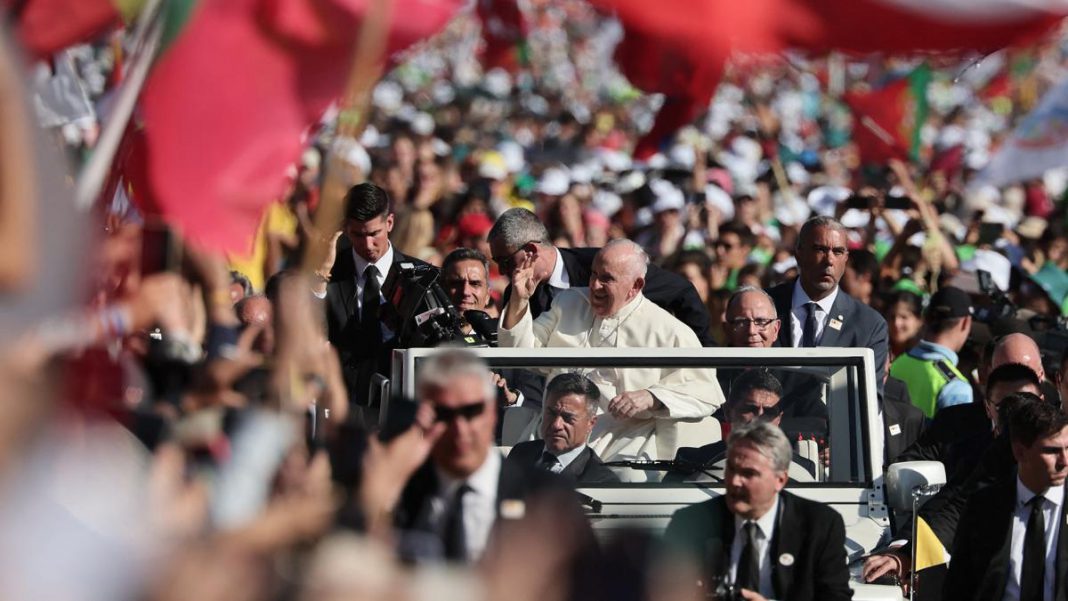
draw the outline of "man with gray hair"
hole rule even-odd
[[[561,293],[555,300],[551,309],[534,319],[529,304],[538,284],[535,274],[537,258],[531,255],[524,256],[513,272],[513,293],[503,311],[499,333],[499,347],[626,348],[693,348],[701,346],[695,334],[681,322],[643,296],[642,291],[649,260],[640,246],[628,240],[614,240],[598,252],[592,266],[589,288],[572,288]],[[715,369],[635,367],[622,369],[598,369],[588,374],[603,394],[598,421],[593,431],[590,446],[607,461],[618,459],[670,459],[675,455],[678,420],[707,418],[723,401],[723,394],[715,378]]]
[[[529,302],[533,318],[550,309],[557,295],[571,287],[589,286],[592,264],[598,248],[557,248],[551,244],[547,230],[541,220],[528,209],[514,208],[505,212],[499,217],[488,235],[493,260],[497,263],[500,273],[512,279],[516,266],[529,256],[533,260],[536,289]],[[643,294],[651,301],[664,309],[691,328],[704,346],[715,346],[709,332],[710,314],[692,284],[681,276],[651,264],[644,280]],[[511,285],[504,293],[505,303],[511,294]]]
[[[528,441],[517,444],[508,455],[508,461],[515,461],[559,474],[580,484],[595,483],[616,483],[620,480],[609,468],[605,467],[595,452],[588,447],[588,439],[598,419],[597,412],[601,396],[598,387],[586,376],[576,373],[564,373],[555,377],[546,388],[540,432],[542,440]]]
[[[483,361],[468,350],[449,349],[428,359],[419,366],[417,384],[420,406],[416,416],[417,425],[434,441],[427,460],[409,479],[394,512],[396,526],[402,538],[400,547],[420,550],[423,555],[460,562],[473,562],[480,558],[490,540],[490,534],[499,516],[517,520],[514,509],[546,495],[566,497],[567,484],[545,472],[506,461],[494,447],[494,433],[497,414],[493,376]]]
[[[800,277],[771,288],[768,292],[774,301],[778,315],[784,321],[778,336],[778,346],[802,348],[835,347],[871,348],[874,352],[874,362],[877,373],[876,383],[878,391],[882,393],[888,350],[886,320],[872,308],[857,301],[842,290],[839,285],[848,261],[848,243],[846,227],[831,217],[815,217],[805,222],[799,233],[796,254]]]
[[[731,584],[740,596],[748,600],[787,599],[794,601],[846,601],[852,598],[845,552],[845,530],[842,517],[828,506],[789,494],[784,489],[792,453],[789,441],[778,427],[767,421],[758,420],[733,428],[729,438],[724,481],[725,495],[676,511],[664,535],[672,561],[701,574],[695,581],[704,594],[717,592],[718,586]]]

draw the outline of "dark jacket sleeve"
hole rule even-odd
[[[843,518],[832,509],[820,505],[821,512],[827,515],[821,520],[827,526],[816,531],[824,533],[824,539],[817,549],[820,556],[815,564],[814,599],[825,601],[849,601],[852,597],[852,591],[849,586],[849,574],[845,549],[845,530]]]
[[[650,264],[643,293],[649,299],[669,312],[693,330],[703,346],[717,346],[709,330],[711,319],[694,286],[684,277]]]

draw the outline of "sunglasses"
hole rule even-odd
[[[500,272],[506,274],[511,272],[515,265],[514,260],[516,255],[520,252],[526,249],[527,245],[531,244],[534,241],[530,241],[521,245],[514,251],[504,258],[492,257],[492,259],[498,266]]]
[[[482,414],[485,410],[486,403],[482,402],[478,402],[453,408],[439,407],[435,407],[435,421],[451,423],[462,417],[466,421],[470,421]]]
[[[782,414],[782,408],[778,405],[767,407],[750,403],[739,405],[738,411],[743,414],[750,414],[761,415],[766,418],[773,419]]]

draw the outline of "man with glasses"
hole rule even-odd
[[[533,273],[537,286],[529,304],[532,317],[536,318],[551,308],[554,297],[566,289],[589,286],[593,262],[599,248],[556,248],[550,241],[547,229],[533,212],[520,208],[514,208],[503,213],[497,220],[488,235],[493,260],[498,265],[500,273],[512,280],[516,267],[529,258],[533,261],[534,269]],[[685,278],[650,264],[642,292],[646,298],[666,310],[693,330],[703,346],[715,346],[709,332],[710,314],[692,284]],[[505,292],[503,304],[507,304],[513,288],[510,284]]]
[[[836,347],[871,348],[874,352],[878,391],[882,392],[888,347],[886,320],[872,308],[859,302],[839,288],[839,283],[845,270],[848,258],[847,230],[842,224],[830,217],[815,217],[806,222],[799,231],[796,255],[800,275],[796,280],[783,283],[768,291],[785,326],[779,330],[778,346],[799,348]]]
[[[421,427],[432,444],[428,459],[410,478],[394,511],[395,523],[401,536],[400,549],[421,559],[439,558],[462,563],[478,561],[491,541],[491,531],[500,519],[522,519],[530,502],[558,502],[562,509],[561,522],[580,526],[586,523],[565,481],[545,471],[506,461],[493,445],[496,418],[495,387],[490,369],[476,356],[464,350],[450,350],[426,360],[417,373],[417,389],[421,404],[415,427]]]
[[[725,460],[727,448],[727,440],[732,429],[760,419],[780,427],[783,415],[783,407],[781,403],[783,396],[783,389],[778,379],[766,368],[755,368],[744,371],[735,378],[724,408],[727,420],[722,426],[721,440],[697,448],[683,447],[677,451],[676,460],[688,466],[710,466]],[[814,462],[795,453],[791,462],[803,468],[814,478],[816,467]]]

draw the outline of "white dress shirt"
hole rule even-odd
[[[1036,494],[1029,489],[1017,478],[1017,490],[1015,512],[1013,517],[1009,559],[1009,568],[1008,579],[1003,597],[1003,601],[1015,601],[1019,599],[1025,535],[1031,509],[1028,503]],[[1057,541],[1059,535],[1061,510],[1064,500],[1064,486],[1057,486],[1040,493],[1046,499],[1043,503],[1043,515],[1045,526],[1045,561],[1043,595],[1044,601],[1053,601],[1056,572]]]
[[[545,451],[555,455],[558,463],[551,471],[559,474],[565,469],[586,449],[587,445],[584,443],[575,448],[560,454],[554,454],[546,448]]]
[[[773,537],[780,501],[777,493],[772,508],[760,518],[755,521],[757,528],[755,534],[755,541],[760,569],[759,584],[760,588],[759,593],[767,599],[773,598],[774,594],[772,580],[772,567],[770,555],[770,541]],[[735,515],[735,531],[730,553],[730,568],[729,573],[731,582],[737,582],[737,571],[744,545],[743,525],[749,520]]]
[[[552,287],[563,290],[571,287],[570,281],[564,263],[560,250],[553,247],[556,255],[556,258],[553,270],[550,275],[547,283]]]
[[[810,302],[816,302],[818,306],[817,313],[817,326],[815,334],[815,339],[817,343],[821,340],[828,316],[840,289],[837,284],[830,294],[818,301],[812,301],[802,287],[799,279],[795,282],[790,315],[791,337],[791,343],[793,347],[801,347],[805,322],[808,317],[808,309],[805,305]]]
[[[355,278],[356,290],[355,299],[357,306],[357,315],[362,317],[363,291],[366,284],[365,270],[371,264],[352,249],[352,254],[355,266]],[[387,250],[374,264],[378,272],[376,278],[379,284],[380,294],[380,303],[386,301],[381,291],[393,262],[394,251],[390,242]],[[383,324],[382,329],[382,340],[388,340],[393,337],[393,332]]]
[[[497,491],[502,461],[501,455],[495,449],[490,449],[484,462],[474,473],[465,480],[455,480],[441,470],[436,470],[439,482],[437,494],[431,500],[431,510],[430,523],[435,532],[444,539],[448,511],[458,489],[465,482],[472,490],[463,496],[463,523],[468,561],[477,561],[484,551],[497,513]]]

